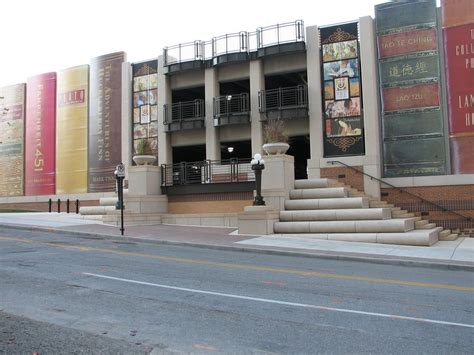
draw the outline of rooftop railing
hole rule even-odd
[[[165,66],[191,61],[196,61],[211,60],[216,57],[223,55],[234,53],[248,53],[256,51],[259,49],[272,46],[305,41],[304,23],[301,19],[297,21],[263,27],[258,28],[255,32],[239,32],[215,37],[208,41],[202,41],[198,40],[193,42],[184,43],[164,48],[163,53]]]

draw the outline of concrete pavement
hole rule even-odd
[[[205,227],[195,226],[163,225],[151,225],[125,226],[125,238],[158,243],[183,244],[204,247],[260,252],[338,258],[370,260],[375,262],[427,264],[445,267],[451,267],[474,268],[474,238],[459,238],[455,241],[441,241],[430,247],[423,247],[324,240],[313,239],[299,235],[279,235],[259,236],[239,235],[234,228]],[[0,226],[19,228],[46,230],[58,232],[80,233],[103,238],[122,238],[118,227],[104,224],[97,220],[87,220],[73,214],[59,213],[5,213],[0,215]]]

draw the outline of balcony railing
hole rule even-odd
[[[181,63],[185,62],[190,61],[202,60],[204,58],[203,49],[203,41],[195,41],[193,42],[183,43],[173,46],[169,47],[165,47],[163,51],[164,65],[167,66],[172,64]]]
[[[239,53],[244,54],[249,54],[265,48],[274,46],[300,42],[304,45],[305,38],[304,23],[301,19],[297,21],[263,27],[258,28],[255,32],[246,32],[244,31],[215,37],[208,41],[197,41],[180,44],[173,46],[163,48],[164,66],[194,61],[214,60],[214,64],[219,63],[215,58],[226,55]],[[240,56],[236,59],[242,59]]]
[[[204,100],[200,99],[197,99],[192,101],[180,102],[169,105],[169,104],[164,105],[164,125],[170,124],[174,122],[180,121],[203,120],[205,116],[205,107]]]
[[[247,93],[240,93],[242,94],[218,96],[213,99],[213,116],[215,121],[214,125],[218,126],[222,124],[243,123],[249,122],[250,113],[249,94]]]
[[[299,85],[294,87],[287,87],[268,90],[263,90],[259,92],[259,110],[263,113],[271,111],[279,111],[283,110],[307,108],[308,104],[307,85]]]
[[[194,162],[185,162],[174,164],[161,165],[161,186],[191,185],[194,184],[212,184],[223,183],[244,182],[255,181],[255,175],[251,168],[250,159],[229,159],[231,160],[213,161],[209,160]]]
[[[258,28],[256,32],[257,42],[257,48],[262,48],[270,46],[279,45],[288,43],[299,42],[304,42],[305,38],[304,31],[304,23],[301,19],[296,21],[282,24],[278,24],[270,26]]]

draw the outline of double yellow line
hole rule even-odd
[[[52,247],[75,251],[90,251],[99,252],[129,257],[138,257],[171,262],[210,266],[232,269],[259,271],[278,273],[290,274],[302,276],[358,281],[387,284],[406,286],[422,287],[438,289],[446,289],[467,292],[474,292],[474,287],[469,287],[445,284],[439,284],[423,282],[398,280],[339,274],[326,273],[314,271],[305,271],[296,269],[282,268],[276,268],[264,266],[217,262],[206,260],[202,260],[155,255],[142,253],[121,251],[111,249],[74,245],[62,245],[54,243],[11,237],[0,237],[0,241],[13,241],[22,243],[39,245]]]

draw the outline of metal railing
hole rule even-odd
[[[165,66],[173,64],[186,62],[189,61],[202,60],[204,57],[204,46],[202,41],[196,40],[198,41],[184,43],[164,48],[163,51],[164,64]]]
[[[249,99],[249,93],[240,93],[242,94],[220,96],[213,98],[213,114],[214,118],[218,118],[223,116],[227,116],[235,114],[249,114],[250,110]]]
[[[231,53],[247,53],[249,49],[248,36],[248,32],[238,32],[240,33],[227,34],[220,36],[212,38],[212,57],[215,57]]]
[[[198,40],[163,48],[164,66],[191,61],[197,61],[210,60],[219,56],[231,53],[247,53],[256,51],[262,48],[289,43],[304,42],[305,38],[304,22],[301,20],[263,27],[259,27],[256,31],[252,32],[241,31],[237,33],[227,34],[215,37],[207,41]]]
[[[308,108],[308,102],[307,85],[299,85],[294,87],[288,87],[259,91],[259,108],[260,112],[266,112],[276,110],[299,108]]]
[[[164,124],[169,124],[173,122],[187,120],[203,120],[205,115],[205,105],[204,100],[200,99],[195,100],[191,101],[180,102],[172,104],[166,104],[163,106],[164,112]]]
[[[409,195],[417,198],[428,204],[434,206],[440,210],[444,212],[448,212],[456,215],[471,222],[473,221],[473,217],[467,216],[441,205],[434,202],[426,199],[418,195],[411,192],[404,188],[395,186],[383,180],[373,176],[358,169],[352,166],[346,164],[340,161],[335,160],[326,162],[333,165],[336,163],[340,164],[370,178],[370,179],[375,180],[382,184],[386,185],[397,190],[402,193],[405,193]]]
[[[305,38],[304,31],[304,22],[301,20],[297,20],[297,21],[258,28],[256,32],[257,42],[257,48],[262,48],[270,46],[296,42],[304,42]]]
[[[221,183],[242,182],[255,181],[255,175],[251,168],[250,159],[229,159],[231,160],[213,161],[209,160],[194,162],[184,162],[176,164],[165,164],[161,165],[161,186],[187,185],[194,184],[210,184]]]

